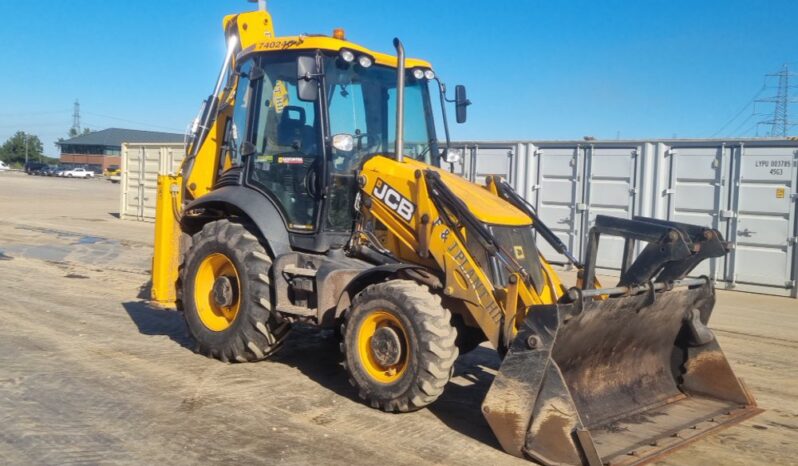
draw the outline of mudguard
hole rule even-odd
[[[218,208],[242,213],[250,219],[266,241],[273,258],[291,251],[289,234],[282,216],[279,210],[270,199],[254,190],[241,186],[226,186],[217,189],[191,202],[185,207],[184,212],[189,212],[194,209],[205,208]],[[185,232],[195,229],[192,223],[192,217],[184,215],[181,222]]]

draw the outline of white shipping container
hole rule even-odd
[[[720,231],[732,249],[726,257],[703,262],[693,273],[707,276],[726,288],[798,297],[798,247],[798,140],[753,139],[733,140],[690,140],[462,142],[453,144],[462,150],[464,158],[454,170],[472,181],[483,182],[486,175],[501,175],[537,209],[541,218],[579,258],[583,256],[589,232],[598,214],[627,218],[645,216],[712,227]],[[622,240],[603,238],[597,263],[604,273],[614,273],[619,269],[623,246]],[[565,261],[545,243],[539,247],[549,260]]]
[[[176,173],[185,155],[185,145],[181,143],[123,143],[121,157],[121,169],[120,218],[128,220],[154,221],[157,191],[157,177],[161,174],[171,174]]]

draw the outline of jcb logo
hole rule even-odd
[[[398,215],[407,221],[410,221],[415,211],[415,205],[393,188],[380,179],[377,179],[372,193],[374,197],[378,199],[391,209],[395,211]]]

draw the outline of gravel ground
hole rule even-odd
[[[482,347],[458,361],[454,378],[441,399],[428,409],[404,415],[383,414],[358,402],[339,363],[334,335],[304,327],[295,330],[282,350],[268,362],[227,365],[192,353],[181,314],[146,306],[153,225],[118,220],[118,185],[101,180],[77,180],[31,177],[16,173],[0,174],[0,320],[0,457],[4,464],[280,463],[285,464],[530,464],[503,454],[478,409],[500,361],[491,350]],[[678,465],[798,464],[798,300],[722,291],[711,324],[738,375],[744,378],[766,413],[678,451],[659,464]]]

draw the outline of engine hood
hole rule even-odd
[[[526,214],[509,203],[495,195],[484,187],[470,182],[460,176],[422,162],[407,158],[401,163],[391,158],[383,156],[376,156],[367,161],[363,167],[364,172],[384,173],[389,176],[406,180],[410,183],[415,181],[414,172],[418,170],[433,170],[440,174],[442,180],[452,192],[464,202],[475,217],[486,224],[497,225],[518,226],[531,225],[532,221]]]

